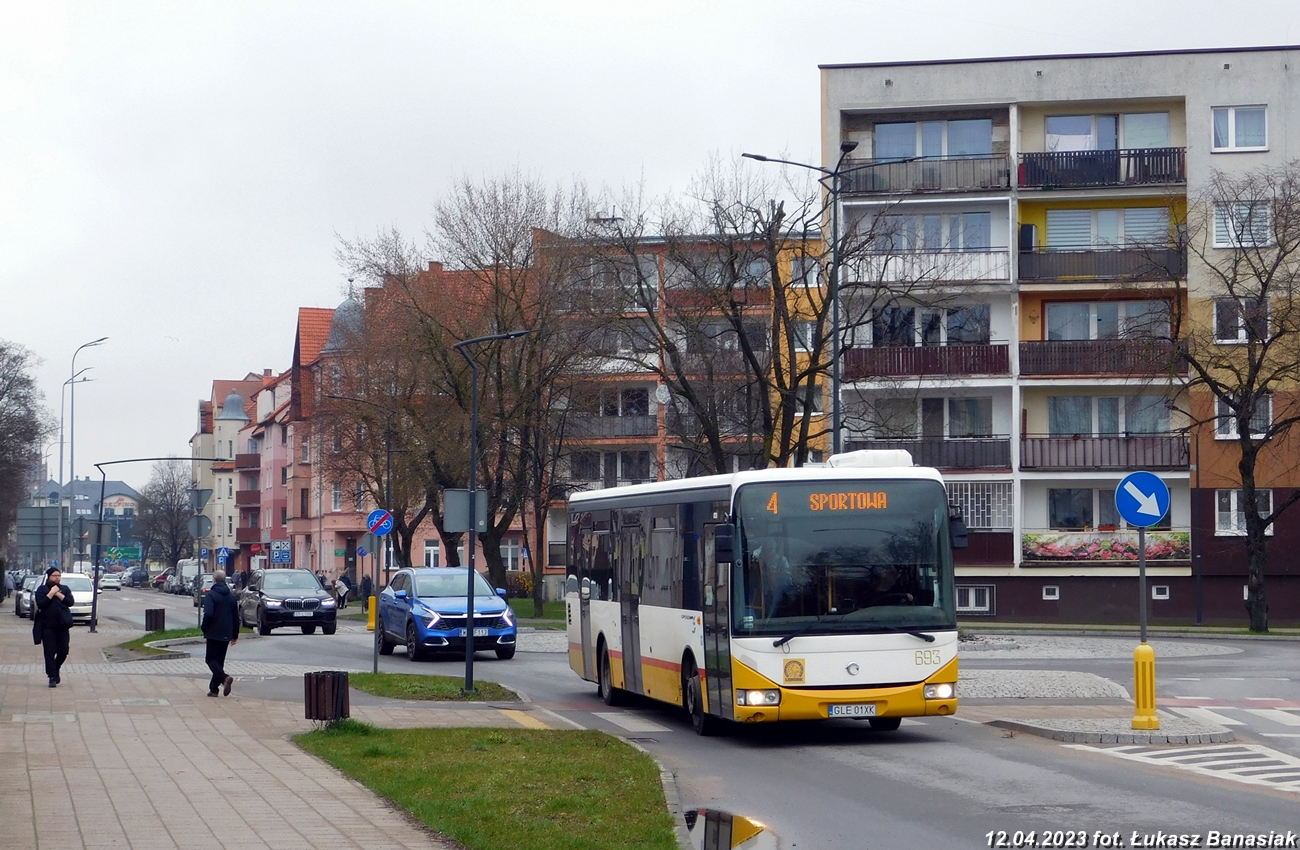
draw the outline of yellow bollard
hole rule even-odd
[[[367,629],[374,632],[376,625],[376,596],[369,596],[367,602]]]
[[[1146,643],[1142,643],[1134,650],[1135,704],[1135,715],[1132,722],[1132,728],[1136,730],[1159,730],[1160,722],[1156,714],[1155,679],[1155,659],[1154,650]]]

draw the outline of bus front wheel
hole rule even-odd
[[[608,649],[602,644],[599,658],[598,677],[598,688],[599,694],[604,703],[609,706],[616,706],[623,702],[621,689],[613,687]]]
[[[876,731],[893,731],[899,729],[901,724],[901,718],[897,717],[873,717],[868,718],[871,728]]]
[[[683,667],[683,690],[685,706],[690,716],[693,728],[698,735],[705,736],[713,735],[718,731],[719,721],[705,713],[703,697],[703,680],[695,664],[693,660]]]

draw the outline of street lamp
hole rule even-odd
[[[743,158],[795,166],[817,172],[822,175],[818,180],[831,197],[832,213],[832,256],[828,294],[832,303],[831,337],[832,435],[832,454],[840,453],[842,446],[841,367],[840,279],[841,262],[840,255],[839,222],[840,196],[843,191],[842,176],[876,167],[914,161],[920,157],[892,158],[886,161],[872,162],[844,168],[845,158],[858,147],[858,142],[844,139],[840,144],[840,156],[834,169],[751,153],[742,153]]]
[[[80,377],[92,367],[87,367],[75,373],[63,383],[61,390],[60,413],[59,458],[59,468],[57,478],[59,489],[58,532],[58,565],[66,568],[63,545],[64,514],[62,505],[64,484],[63,477],[63,462],[65,401],[67,394],[67,389],[71,384],[86,382],[91,378]],[[69,513],[72,509],[73,500],[69,501]]]
[[[70,520],[72,512],[76,510],[75,445],[75,384],[81,382],[76,380],[81,373],[77,371],[75,365],[77,356],[83,349],[100,345],[110,338],[105,336],[81,345],[74,351],[71,367],[71,376],[68,381],[70,402],[69,407],[69,476]],[[60,564],[66,569],[67,564]]]
[[[536,331],[533,330],[518,330],[509,332],[472,338],[458,342],[454,346],[471,367],[471,425],[470,448],[468,524],[467,540],[468,566],[466,605],[466,668],[464,692],[474,691],[473,668],[475,562],[475,542],[477,525],[476,508],[476,477],[478,428],[478,364],[466,351],[469,346],[487,342],[508,340],[521,337]]]

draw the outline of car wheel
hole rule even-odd
[[[313,635],[316,631],[316,625],[301,625],[301,630],[304,635]]]
[[[321,626],[323,635],[332,635],[336,633],[337,628],[337,624],[330,624]]]
[[[514,657],[516,648],[514,645],[498,647],[495,651],[498,659],[503,660],[508,660]]]
[[[878,731],[893,731],[899,729],[901,724],[901,717],[870,717],[868,719],[872,729]]]
[[[263,614],[260,611],[257,616],[257,630],[260,636],[269,636],[271,633],[271,628],[265,622]]]
[[[416,629],[414,622],[408,622],[406,633],[406,652],[408,660],[413,662],[421,660],[424,654],[418,643]]]
[[[708,736],[716,734],[719,728],[719,721],[706,713],[704,708],[703,693],[703,681],[693,661],[683,668],[683,692],[685,706],[691,718],[692,725],[697,735]]]
[[[622,704],[624,692],[612,685],[612,677],[608,649],[602,642],[598,662],[598,692],[605,705],[614,706]]]
[[[380,655],[392,655],[395,647],[395,643],[389,640],[382,626],[382,623],[377,623],[375,638],[378,643],[378,651]]]

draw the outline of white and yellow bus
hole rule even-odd
[[[566,591],[570,667],[597,685],[604,702],[615,705],[628,691],[687,708],[696,732],[709,735],[724,721],[755,722],[841,718],[867,719],[875,729],[896,730],[904,716],[949,715],[956,711],[957,640],[952,549],[965,544],[965,526],[950,514],[942,478],[934,469],[913,467],[907,452],[877,451],[839,455],[826,467],[764,470],[621,487],[574,494],[569,501],[569,576]]]

